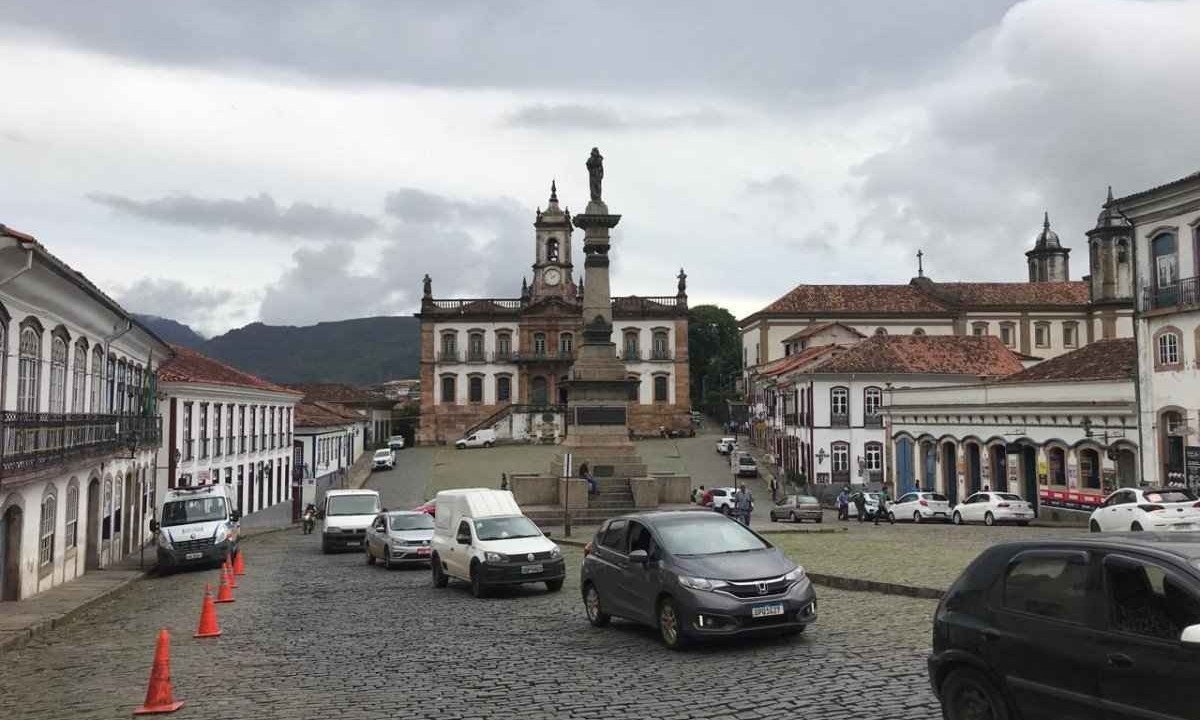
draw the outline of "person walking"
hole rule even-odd
[[[579,476],[587,482],[589,489],[589,495],[593,495],[598,492],[597,483],[593,478],[588,464],[585,462],[580,465],[579,472]]]
[[[746,526],[750,525],[753,506],[753,499],[752,495],[743,483],[735,493],[734,500],[734,509],[739,521]]]
[[[847,488],[843,488],[839,493],[836,499],[837,517],[840,522],[848,519],[848,514],[849,500],[850,496]]]
[[[874,525],[878,526],[881,515],[886,516],[890,523],[894,525],[895,521],[888,513],[887,504],[889,500],[889,496],[886,484],[881,486],[878,501],[878,505],[874,520]]]
[[[855,506],[857,515],[857,520],[861,523],[866,521],[866,507],[865,496],[861,491],[857,491],[850,497]]]
[[[693,488],[691,495],[691,500],[693,504],[697,504],[701,502],[705,494],[706,490],[704,485],[701,485],[697,488]]]

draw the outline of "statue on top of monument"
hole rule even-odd
[[[586,163],[589,174],[590,184],[590,192],[591,200],[595,202],[601,202],[601,186],[604,173],[603,166],[603,157],[597,148],[593,147],[590,155]]]
[[[423,297],[428,298],[432,298],[432,282],[430,276],[427,274],[425,274],[423,280]]]

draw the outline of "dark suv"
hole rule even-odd
[[[1200,709],[1194,684],[1200,682],[1200,536],[1189,533],[1127,533],[1095,539],[1028,541],[1002,544],[984,551],[951,587],[937,608],[929,667],[931,683],[947,718],[1048,720],[1145,718],[1200,719]]]
[[[791,634],[802,632],[816,617],[815,591],[804,571],[764,538],[736,521],[715,513],[678,511],[645,513],[614,518],[603,524],[586,548],[581,571],[581,587],[587,618],[596,627],[607,625],[614,615],[658,628],[666,646],[677,650],[697,638],[761,632]]]

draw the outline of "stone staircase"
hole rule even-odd
[[[625,479],[633,477],[644,477],[647,473],[647,467],[634,448],[629,446],[621,447],[601,447],[572,450],[573,470],[577,472],[583,463],[587,463],[594,478],[598,480],[613,479]],[[561,455],[551,463],[550,472],[555,475],[562,475],[562,460]]]
[[[611,517],[636,512],[627,480],[614,478],[598,478],[597,482],[598,492],[589,499],[589,508],[576,508],[571,511],[572,523],[579,525],[596,525]],[[561,526],[563,519],[563,511],[562,507],[542,506],[530,506],[522,509],[526,516],[542,527]]]

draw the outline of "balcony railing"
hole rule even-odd
[[[1169,285],[1146,289],[1144,293],[1145,306],[1147,310],[1174,307],[1183,308],[1200,306],[1200,277],[1184,278]]]
[[[864,416],[863,421],[864,428],[883,428],[883,419],[881,415],[877,414],[869,414]]]
[[[63,463],[76,459],[113,453],[122,448],[157,447],[161,441],[161,422],[159,416],[131,416],[88,414],[60,414],[5,412],[0,415],[0,477],[40,467]]]
[[[652,352],[650,360],[655,361],[670,361],[674,359],[669,350],[665,349],[656,349]]]
[[[841,428],[849,427],[849,414],[843,414],[833,413],[830,422],[831,427],[843,427]]]
[[[544,352],[523,352],[513,353],[513,362],[519,363],[542,362],[572,362],[576,359],[574,352],[562,352],[554,350],[548,350]]]
[[[436,361],[442,363],[451,363],[462,362],[463,354],[456,350],[448,350],[444,349],[437,352],[436,357]]]

